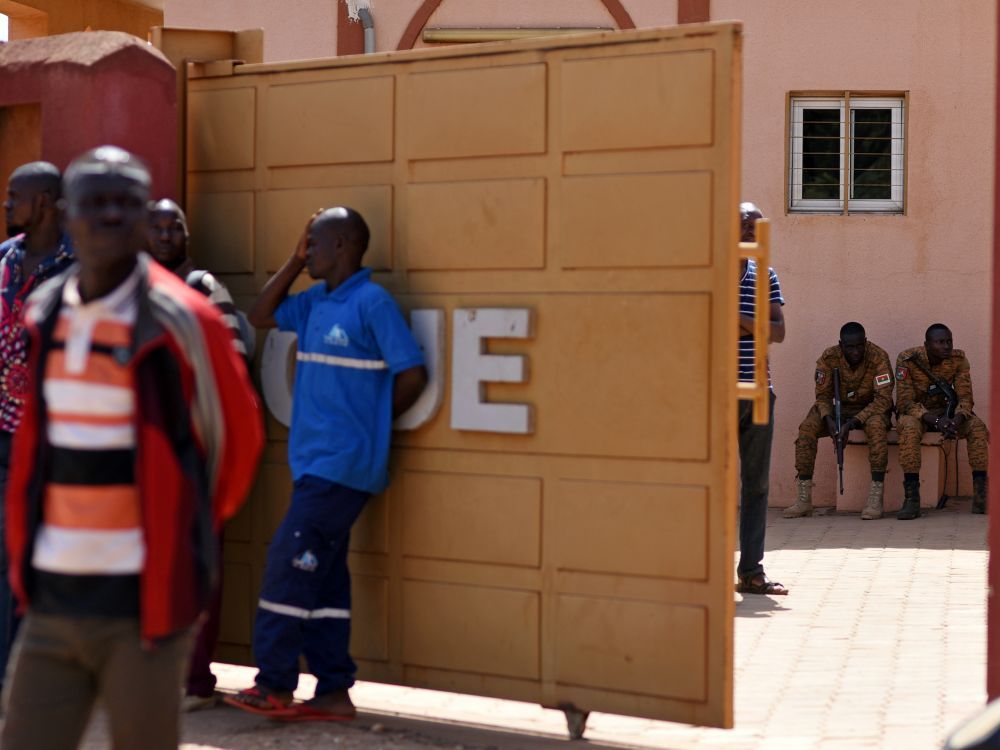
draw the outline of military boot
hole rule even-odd
[[[898,520],[909,520],[917,518],[921,515],[919,484],[919,480],[908,480],[904,482],[904,501],[902,506],[896,516]]]
[[[862,520],[874,520],[883,517],[883,506],[884,482],[873,480],[871,482],[867,503],[861,514]]]
[[[986,476],[975,476],[973,479],[973,495],[971,512],[975,514],[985,514],[987,509],[988,483]]]
[[[807,516],[811,516],[813,512],[813,508],[811,500],[813,483],[812,480],[805,480],[800,478],[796,480],[797,482],[797,500],[792,506],[785,508],[782,515],[786,518],[797,518]]]

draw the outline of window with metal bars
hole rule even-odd
[[[906,96],[861,95],[848,92],[841,96],[791,96],[790,101],[788,211],[799,213],[842,213],[857,212],[904,213]]]

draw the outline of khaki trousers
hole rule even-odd
[[[900,465],[904,473],[919,473],[921,465],[921,440],[928,428],[922,419],[903,414],[898,420],[899,448]],[[977,416],[973,415],[964,421],[957,431],[958,438],[967,440],[968,460],[972,471],[987,471],[989,460],[989,431],[984,422]],[[933,410],[932,412],[939,417],[944,410]]]
[[[79,744],[97,700],[105,707],[113,750],[176,750],[179,743],[179,706],[186,665],[192,641],[190,631],[170,637],[148,650],[142,649],[137,618],[73,618],[28,612],[14,647],[4,693],[5,720],[0,745],[4,750],[75,750]]]
[[[795,443],[795,465],[797,475],[813,475],[819,438],[829,436],[825,421],[814,404],[799,427],[799,433]],[[889,421],[885,414],[877,414],[870,417],[862,426],[867,439],[871,472],[885,472],[888,464],[887,430],[889,426]],[[855,415],[846,413],[842,416],[845,421]]]

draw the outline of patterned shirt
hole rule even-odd
[[[756,313],[756,293],[757,265],[755,261],[748,259],[746,270],[740,280],[739,313],[752,319]],[[755,370],[754,334],[744,334],[739,337],[739,380],[745,382],[753,382]],[[779,280],[773,268],[769,268],[770,296],[770,302],[777,302],[783,306],[785,301],[782,295]]]
[[[815,381],[816,407],[821,417],[834,416],[833,377],[834,368],[840,368],[840,393],[844,415],[853,417],[863,424],[871,417],[877,414],[887,414],[892,408],[893,375],[889,357],[885,350],[869,341],[866,344],[864,359],[856,369],[852,369],[844,356],[840,346],[836,345],[825,350],[816,363]]]
[[[937,364],[931,364],[924,345],[904,350],[898,355],[896,363],[897,409],[899,414],[920,418],[929,411],[941,415],[947,407],[947,398],[914,360],[920,363],[937,378],[952,386],[958,398],[956,414],[962,414],[967,418],[973,416],[974,402],[969,362],[963,350],[953,348],[951,355]]]
[[[55,254],[44,259],[28,277],[23,272],[23,262],[25,254],[25,235],[20,235],[0,244],[0,430],[13,434],[20,422],[21,413],[28,386],[26,359],[26,340],[24,335],[23,320],[24,305],[28,297],[40,283],[62,272],[74,262],[73,252],[68,238],[64,235]]]

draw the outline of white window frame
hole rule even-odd
[[[845,99],[840,98],[796,97],[792,99],[791,116],[791,136],[789,140],[790,156],[789,188],[790,210],[798,212],[843,213],[845,152],[843,137],[844,109]],[[806,199],[802,197],[803,182],[802,149],[804,109],[825,109],[837,112],[837,119],[841,125],[841,142],[839,166],[841,177],[837,199]]]
[[[788,211],[792,213],[905,213],[905,170],[906,96],[865,96],[846,92],[844,96],[817,96],[795,95],[790,97],[790,121],[788,145]],[[850,197],[854,167],[853,141],[855,120],[853,112],[860,109],[888,109],[892,112],[890,167],[891,190],[889,199],[856,199]],[[803,118],[805,109],[829,109],[836,112],[841,125],[840,176],[838,199],[802,199],[802,154]],[[845,125],[849,126],[850,133],[845,132]]]

